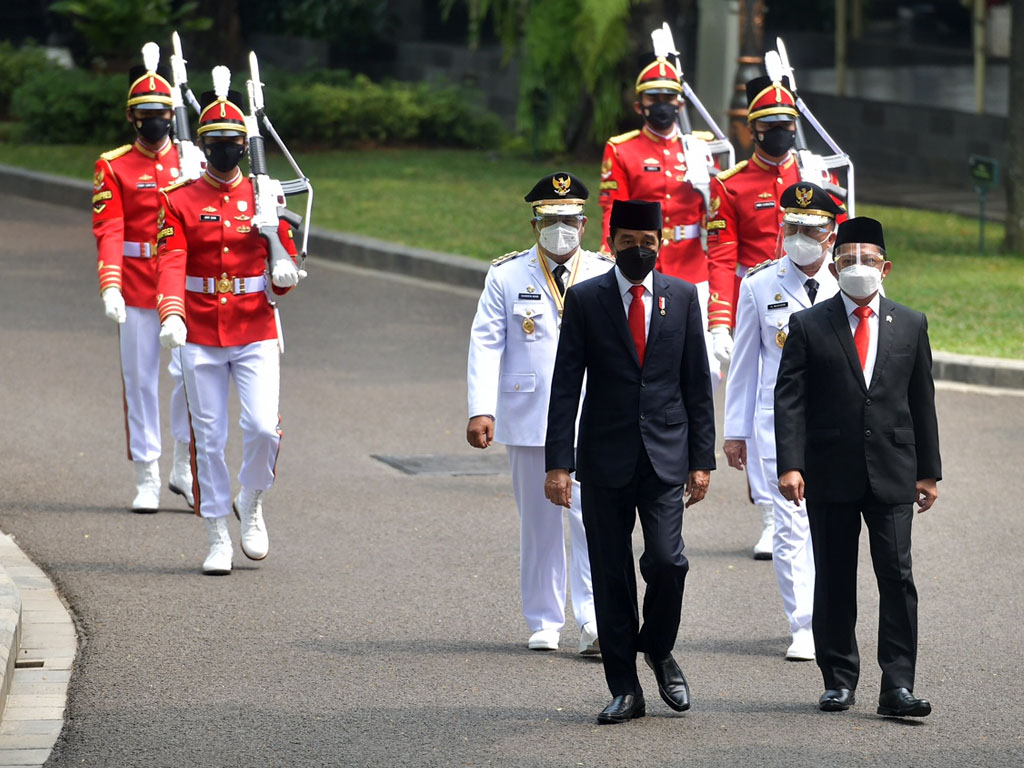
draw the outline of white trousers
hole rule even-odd
[[[566,558],[563,513],[567,510],[548,501],[544,494],[545,468],[545,450],[543,446],[507,446],[521,528],[521,586],[523,614],[531,632],[547,629],[559,629],[564,625],[566,597]],[[570,546],[568,578],[574,615],[579,628],[589,622],[596,622],[591,574],[585,531],[582,517],[579,484],[573,479],[571,507],[568,511]]]
[[[127,305],[125,322],[119,326],[120,357],[125,407],[125,421],[128,455],[130,460],[147,462],[157,460],[161,454],[161,437],[159,395],[158,391],[161,348],[159,341],[160,320],[157,311]],[[168,370],[174,382],[171,396],[170,413],[172,435],[176,441],[188,443],[190,438],[187,409],[183,390],[180,363],[176,353],[172,353]]]
[[[782,496],[777,481],[777,462],[774,458],[763,459],[764,473],[767,477],[772,496],[775,525],[773,544],[773,564],[785,612],[792,632],[802,629],[810,629],[812,620],[815,573],[812,546],[806,504],[796,505]]]
[[[771,479],[767,475],[760,447],[760,442],[757,423],[754,423],[754,434],[751,439],[746,440],[747,457],[746,468],[747,477],[750,490],[750,494],[754,504],[768,504],[773,503],[773,494],[770,486],[774,479],[775,493],[778,493],[777,478],[773,475]]]
[[[238,479],[242,486],[254,490],[267,490],[273,485],[280,442],[279,415],[279,353],[276,338],[240,346],[217,347],[188,343],[180,348],[182,369],[195,448],[195,475],[200,489],[196,499],[200,515],[209,518],[224,517],[232,512],[232,488],[225,457],[228,427],[229,378],[234,380],[241,406],[240,425],[243,435],[243,457]]]
[[[710,294],[708,280],[695,284],[697,291],[703,326],[705,330],[705,342],[713,390],[715,392],[724,378],[720,362],[713,352],[713,340],[708,328],[708,305]]]

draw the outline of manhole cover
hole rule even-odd
[[[400,456],[372,455],[372,457],[409,475],[456,476],[468,475],[489,475],[506,474],[510,472],[507,455],[504,451],[497,452],[488,451],[471,454]]]

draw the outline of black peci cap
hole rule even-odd
[[[660,236],[662,228],[662,212],[660,203],[640,200],[614,200],[609,223],[610,230],[619,229],[624,229],[640,231],[650,231],[657,230]]]
[[[841,245],[854,243],[859,244],[872,244],[877,246],[885,252],[885,246],[882,225],[879,221],[868,217],[855,217],[841,223],[838,230],[833,252],[837,253]]]

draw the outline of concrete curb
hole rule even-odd
[[[475,259],[391,243],[368,237],[313,228],[310,233],[310,252],[318,257],[367,268],[404,275],[417,279],[476,289],[482,288],[489,264]],[[1001,388],[1024,389],[1024,361],[961,355],[936,351],[934,355],[933,374],[936,379]],[[0,164],[0,188],[20,196],[53,204],[85,208],[92,187],[87,181],[40,173]]]
[[[15,667],[20,648],[21,633],[22,603],[21,596],[17,586],[7,571],[5,565],[7,561],[6,553],[18,547],[8,535],[0,533],[0,723],[2,723]]]

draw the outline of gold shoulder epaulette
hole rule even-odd
[[[715,136],[712,132],[703,130],[693,130],[691,135],[704,141],[709,142],[714,140]]]
[[[190,179],[183,179],[175,182],[161,189],[160,191],[165,193],[170,192],[174,190],[184,186],[188,184],[193,180]]]
[[[108,161],[115,159],[125,154],[131,150],[132,146],[131,144],[127,144],[106,152],[105,152],[100,155],[101,158]]]
[[[609,138],[608,143],[615,145],[623,143],[632,139],[641,134],[641,130],[637,129]]]
[[[714,178],[716,178],[720,181],[724,181],[743,170],[747,166],[748,162],[747,160],[743,160],[730,168],[717,174]]]
[[[777,262],[773,259],[769,259],[750,268],[746,273],[746,277],[749,277],[762,270],[768,266]]]
[[[529,249],[522,251],[514,251],[507,253],[500,257],[491,261],[492,266],[497,266],[529,252]]]

